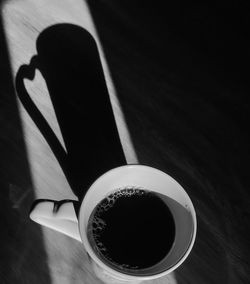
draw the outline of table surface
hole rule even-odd
[[[0,51],[0,185],[1,238],[0,259],[0,282],[5,284],[22,283],[56,284],[69,283],[101,283],[94,275],[80,243],[66,236],[33,223],[28,217],[31,203],[38,198],[81,200],[90,183],[99,175],[111,168],[128,163],[140,163],[158,168],[173,176],[188,192],[196,208],[198,223],[197,239],[190,255],[183,265],[170,275],[147,283],[169,283],[173,284],[200,283],[247,283],[250,278],[249,253],[250,206],[249,189],[249,84],[248,80],[249,53],[248,8],[237,4],[224,8],[208,3],[196,4],[188,3],[184,5],[177,1],[167,5],[136,1],[35,0],[1,1]]]

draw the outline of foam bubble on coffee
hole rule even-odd
[[[119,188],[111,192],[99,202],[91,214],[88,224],[87,230],[88,238],[93,249],[100,259],[119,271],[125,271],[129,272],[150,267],[161,261],[167,254],[170,250],[174,242],[175,232],[175,225],[173,217],[168,207],[161,197],[149,190],[132,186],[128,186],[125,188]],[[162,219],[164,219],[164,226],[162,226]]]

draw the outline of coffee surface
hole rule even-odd
[[[156,264],[164,258],[170,250],[173,244],[175,235],[175,226],[173,217],[168,207],[158,195],[150,191],[134,188],[124,188],[116,191],[101,201],[96,207],[92,213],[88,225],[88,238],[94,250],[104,262],[106,262],[119,269],[141,269],[150,267]]]

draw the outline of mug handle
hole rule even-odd
[[[64,234],[68,236],[81,242],[81,239],[78,225],[78,221],[76,213],[74,206],[75,201],[71,200],[56,201],[52,200],[42,200],[40,199],[35,201],[32,208],[30,212],[30,219],[39,224]]]

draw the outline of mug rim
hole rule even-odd
[[[196,238],[197,230],[197,219],[195,210],[191,199],[188,194],[182,186],[175,179],[165,172],[154,167],[149,166],[141,164],[128,164],[113,168],[100,175],[89,187],[81,203],[78,215],[78,224],[80,236],[85,249],[90,258],[105,271],[109,272],[110,274],[119,279],[134,280],[150,280],[158,278],[168,274],[172,272],[183,263],[188,256],[192,249]],[[87,238],[87,234],[82,234],[81,218],[83,218],[83,214],[86,202],[86,196],[90,195],[91,190],[95,185],[95,184],[108,175],[114,174],[116,171],[120,171],[128,168],[145,168],[150,170],[157,171],[167,176],[176,183],[177,183],[180,188],[189,200],[190,204],[190,208],[193,224],[193,228],[192,237],[190,242],[186,250],[178,261],[170,267],[163,271],[159,273],[148,275],[136,275],[128,274],[117,271],[100,259],[91,246]]]

